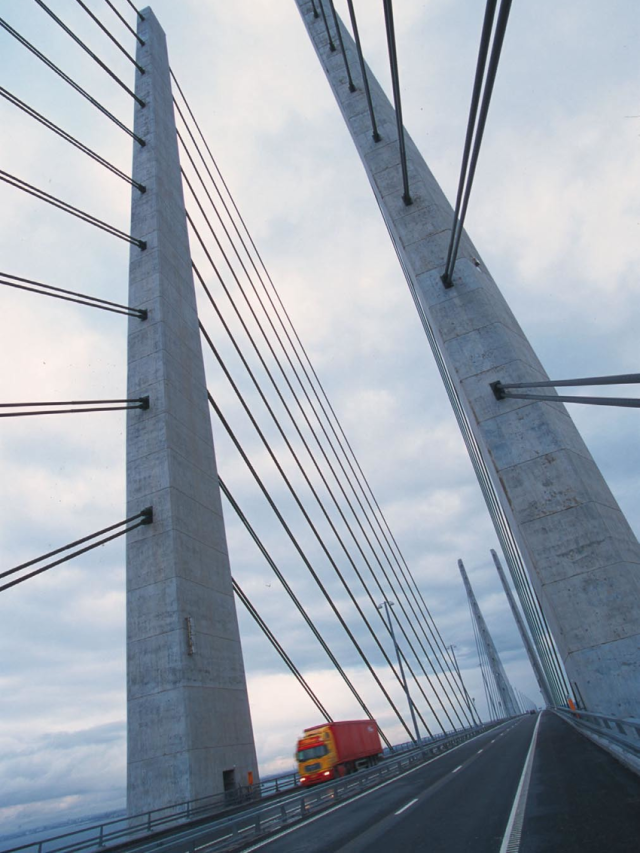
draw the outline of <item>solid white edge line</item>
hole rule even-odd
[[[517,814],[521,799],[527,795],[528,791],[528,782],[525,790],[525,780],[527,780],[532,763],[540,722],[542,718],[542,712],[539,712],[538,719],[535,726],[531,742],[520,779],[503,839],[499,853],[507,853]]]
[[[396,816],[401,814],[402,813],[407,809],[418,801],[418,798],[415,798],[406,804],[404,806],[394,813]]]
[[[339,809],[351,804],[364,797],[394,782],[411,774],[440,759],[487,733],[483,732],[451,749],[447,752],[441,754],[411,769],[349,799],[305,820],[297,822],[295,826],[290,827],[282,832],[274,834],[267,838],[263,839],[254,845],[243,849],[242,853],[251,853],[272,842],[281,838],[298,829],[330,814]],[[508,725],[507,721],[496,728]]]

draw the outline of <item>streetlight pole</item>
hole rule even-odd
[[[394,644],[402,682],[407,698],[412,718],[413,724],[416,734],[416,744],[420,739],[418,725],[415,713],[413,701],[410,696],[408,685],[406,679],[402,662],[400,650],[397,642],[392,622],[391,611],[388,609],[395,603],[385,600],[382,604],[377,606],[377,609],[382,610],[384,607],[390,633]]]

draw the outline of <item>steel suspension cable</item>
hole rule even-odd
[[[334,0],[329,0],[335,27],[340,45],[348,80],[349,92],[356,92],[356,87],[353,81],[346,53],[342,34],[338,18],[335,7]]]
[[[114,36],[110,31],[90,9],[86,5],[82,0],[75,0],[87,14],[117,47],[132,64],[144,75],[145,70]]]
[[[354,475],[359,488],[362,492],[366,502],[373,514],[376,524],[380,529],[383,536],[396,562],[398,558],[390,544],[385,531],[385,527],[392,539],[396,549],[400,555],[414,585],[415,581],[412,576],[409,568],[401,553],[398,545],[393,535],[364,473],[342,428],[335,412],[326,394],[326,392],[313,366],[281,299],[273,281],[270,276],[258,249],[253,240],[244,220],[222,175],[208,144],[206,140],[180,85],[172,71],[172,78],[175,83],[189,113],[190,117],[194,124],[204,144],[208,154],[229,198],[238,218],[239,219],[251,245],[267,278],[279,304],[284,314],[298,344],[321,392],[336,422],[343,439],[349,450],[348,455],[339,436],[336,432],[332,422],[327,413],[323,403],[319,396],[316,388],[314,384],[311,380],[296,347],[293,343],[277,309],[274,304],[270,294],[256,266],[252,256],[225,201],[221,194],[216,182],[199,148],[177,103],[174,101],[189,133],[202,160],[208,174],[219,196],[224,208],[253,268],[258,276],[264,290],[282,325],[286,335],[309,383],[313,393],[319,403],[331,430],[336,438],[349,467]],[[370,502],[367,492],[371,495],[375,505],[384,522],[384,527],[383,527]],[[441,650],[446,647],[434,622],[434,626],[438,640],[437,643]],[[353,458],[359,472],[366,485],[366,489],[363,487],[358,475],[352,465],[349,454]],[[420,597],[424,605],[424,599],[420,592]],[[398,563],[402,573],[404,574],[402,566]],[[430,614],[428,614],[432,622],[433,620]],[[415,599],[415,595],[411,589],[412,594]],[[443,656],[448,656],[445,651]],[[408,588],[412,589],[410,583]]]
[[[59,299],[119,314],[137,317],[142,320],[146,320],[148,316],[147,309],[138,309],[105,300],[99,298],[49,285],[29,279],[4,272],[0,272],[0,286],[8,286],[36,294]]]
[[[348,530],[365,562],[366,562],[367,566],[380,590],[381,594],[386,597],[386,594],[382,588],[379,581],[363,551],[350,525],[345,517],[337,500],[309,447],[297,423],[283,397],[271,373],[267,368],[246,326],[243,321],[243,327],[249,337],[254,348],[258,354],[271,382],[283,405],[293,425],[301,439],[312,461],[331,497],[334,504],[338,510],[342,519],[346,525]],[[393,587],[376,552],[366,534],[358,517],[343,488],[341,483],[322,446],[305,411],[287,377],[262,327],[245,295],[245,299],[251,311],[253,316],[257,323],[269,348],[271,353],[275,359],[286,382],[297,403],[300,410],[314,438],[338,485],[349,506],[373,553],[388,583]],[[221,283],[230,301],[231,297],[227,288],[222,279],[222,278],[204,244],[204,242],[194,225],[192,219],[188,216],[188,220],[194,230],[199,241],[215,271],[217,276]],[[196,202],[208,225],[220,249],[222,249],[213,229],[193,189],[192,185],[184,173],[183,174],[186,182],[193,195]],[[371,597],[366,586],[341,539],[338,536],[338,540],[346,554],[369,596]],[[266,402],[266,400],[262,394],[263,399],[280,430],[282,430],[275,416]],[[416,654],[416,657],[422,669],[430,684],[433,687],[427,673],[422,665],[422,663]],[[240,283],[223,251],[223,254],[239,286],[241,287]],[[209,291],[208,294],[210,300],[214,306],[221,320],[221,315]],[[408,620],[411,627],[417,639],[419,639],[412,622]],[[455,709],[454,711],[461,725],[465,725]],[[241,316],[234,302],[234,310],[239,318]],[[306,475],[302,467],[296,457],[296,459],[298,464],[306,479]],[[313,492],[321,507],[323,506],[316,493]],[[239,348],[234,342],[236,349],[241,357],[242,358]],[[423,653],[429,658],[428,654],[422,645]],[[232,336],[226,324],[224,324],[228,334]],[[255,385],[260,390],[258,385],[254,377],[252,377]],[[408,641],[408,638],[403,627],[403,634]],[[249,370],[248,366],[243,358],[243,361],[247,370]],[[332,524],[332,528],[337,537],[337,533]],[[462,705],[463,715],[467,716]],[[202,277],[197,273],[200,280],[202,281]],[[445,694],[447,693],[446,686],[444,686]],[[328,516],[323,507],[323,512]],[[415,651],[411,645],[412,650],[415,654]],[[418,683],[419,688],[423,692],[421,687]],[[454,721],[450,720],[452,726]],[[435,673],[435,667],[432,666]],[[452,698],[448,697],[450,702]],[[296,371],[292,364],[293,370]],[[272,326],[276,334],[275,328]],[[280,340],[281,346],[283,346],[281,341]]]
[[[7,90],[0,86],[0,95],[27,114],[100,164],[119,177],[142,192],[146,192],[146,187],[135,180],[67,132],[58,126]]]
[[[360,581],[370,601],[375,608],[375,602],[358,569],[345,546],[334,525],[323,503],[319,497],[272,409],[227,324],[221,314],[217,305],[197,268],[194,263],[194,270],[245,368],[284,441],[335,536],[342,547],[356,575]],[[283,470],[275,457],[241,393],[232,378],[224,362],[204,327],[200,324],[201,330],[220,366],[234,390],[247,414],[261,438],[282,476],[286,480]],[[441,723],[422,687],[417,680],[409,664],[407,664],[417,685],[424,697],[439,724]],[[384,650],[348,589],[347,591],[384,655]],[[294,494],[294,498],[317,537],[319,537],[307,515],[298,497]],[[374,573],[371,572],[382,594],[385,595]],[[317,468],[321,478],[326,486],[326,481],[321,470]],[[428,675],[423,667],[424,674],[435,692]],[[334,569],[338,571],[335,562],[329,557]],[[287,409],[287,404],[279,394],[282,403]],[[339,572],[339,576],[346,588],[348,588]],[[262,362],[265,369],[269,372],[266,364]],[[303,442],[306,446],[304,438],[300,433]],[[416,654],[412,646],[412,653]],[[407,640],[406,633],[402,630]]]
[[[452,230],[450,249],[448,255],[448,261],[443,277],[444,285],[451,285],[460,241],[468,207],[469,200],[475,174],[497,71],[511,5],[511,0],[501,0],[486,77],[470,161],[459,220]]]
[[[373,716],[362,698],[342,667],[313,621],[276,564],[220,476],[218,480],[222,491],[252,539],[262,554],[296,608],[322,647],[329,659],[368,718],[375,722]],[[381,736],[389,746],[389,742],[378,725]]]
[[[363,506],[355,489],[354,488],[338,454],[333,446],[331,439],[327,433],[311,399],[310,399],[305,387],[300,378],[295,367],[290,358],[281,338],[276,330],[265,306],[257,291],[249,273],[241,259],[236,247],[227,229],[199,171],[196,166],[192,156],[182,137],[178,131],[178,137],[184,149],[195,172],[199,179],[225,233],[230,242],[239,261],[248,279],[251,286],[259,301],[261,307],[273,331],[302,390],[314,414],[317,419],[326,438],[334,454],[343,473],[350,485],[353,491],[359,505],[366,518],[366,511]],[[183,172],[184,177],[212,234],[227,264],[240,288],[244,298],[254,318],[258,324],[264,338],[279,367],[282,374],[291,392],[321,451],[331,470],[333,475],[349,506],[359,526],[366,538],[369,545],[385,575],[386,580],[393,586],[381,564],[378,556],[365,533],[361,523],[343,488],[341,483],[327,457],[323,447],[311,425],[304,409],[301,405],[275,353],[268,340],[260,323],[257,318],[253,309],[248,300],[232,267],[226,254],[223,249],[199,201],[191,183]],[[391,568],[395,578],[399,582],[397,575],[375,531],[368,517],[367,521],[380,547],[385,555],[385,557]],[[192,140],[197,148],[197,144],[186,122],[178,104],[174,102]],[[282,320],[279,318],[286,335],[295,353],[295,349]],[[430,640],[425,633],[425,637],[433,653],[438,657],[437,652],[434,650]],[[307,381],[311,384],[310,380],[302,362],[298,356],[297,356],[304,372],[307,377]],[[401,588],[412,610],[413,606],[410,601],[406,592]],[[460,701],[460,705],[463,710],[463,714],[467,716],[464,707],[464,703]],[[448,670],[442,669],[448,681]],[[411,628],[415,634],[415,629],[412,622],[410,622]],[[273,308],[277,313],[277,310],[273,304],[272,300],[270,300]],[[261,283],[266,293],[266,288],[263,281]],[[423,646],[424,653],[428,658],[428,654]],[[202,152],[198,152],[203,162]],[[296,422],[292,419],[295,427],[298,428]],[[207,170],[211,178],[213,179],[209,170]],[[321,404],[316,391],[316,397]],[[396,595],[398,591],[394,591]],[[325,418],[327,416],[325,411]]]
[[[333,718],[322,704],[304,677],[259,614],[236,580],[232,578],[233,589],[237,596],[243,604],[248,612],[262,631],[291,672],[298,681],[321,714],[327,722],[333,722]]]
[[[200,328],[209,346],[268,453],[318,543],[340,581],[347,594],[378,648],[397,680],[402,686],[402,680],[396,671],[379,638],[375,632],[319,532],[312,520],[297,492],[291,483],[270,444],[257,422],[238,387],[234,381],[209,335],[200,322]],[[337,539],[341,541],[329,516],[307,477],[301,465],[301,471]],[[376,673],[375,678],[379,686],[411,737],[411,733],[404,722],[383,685]],[[371,597],[359,574],[357,569],[352,561],[352,566],[361,581],[366,592]],[[283,435],[284,440],[288,444],[287,437]],[[209,396],[213,406],[213,398]]]
[[[302,439],[305,444],[305,446],[318,470],[323,481],[328,488],[329,488],[323,475],[321,471],[318,467],[314,457],[312,455],[301,433],[295,420],[292,416],[289,409],[288,409],[287,405],[282,397],[278,388],[274,381],[272,376],[266,366],[263,360],[261,359],[263,366],[270,378],[273,385],[288,413],[296,430]],[[437,675],[436,669],[430,659],[429,655],[417,634],[414,624],[409,619],[405,610],[404,612],[404,607],[399,598],[399,602],[403,610],[403,612],[410,626],[412,631],[416,637],[416,638],[420,644],[425,655],[430,662],[435,674]],[[438,691],[434,688],[429,676],[424,667],[420,659],[408,638],[406,632],[403,627],[403,633],[405,637],[409,643],[412,651],[416,656],[419,665],[427,679],[430,685],[437,695]],[[336,501],[333,493],[329,490],[332,498],[337,507],[340,512],[343,519],[347,524],[349,531],[357,546],[360,552],[365,560],[366,561],[366,558],[363,553],[361,548],[354,535],[352,530],[346,521],[339,506]],[[365,533],[365,537],[370,547],[371,547],[375,557],[382,570],[386,580],[390,585],[397,597],[398,595],[398,591],[394,589],[393,585],[386,574],[377,554],[373,548]],[[451,696],[449,696],[448,691],[446,685],[441,682],[439,682],[441,689],[443,689],[448,700],[452,705],[453,710],[455,714],[458,718],[460,724],[464,726],[463,722],[454,706]],[[359,519],[355,513],[351,504],[350,503],[342,486],[335,474],[335,470],[334,472],[332,468],[332,472],[337,481],[339,486],[349,505],[351,510],[354,514],[360,528],[364,534],[364,529],[363,529]],[[456,695],[455,698],[459,705],[464,717],[466,718],[467,722],[470,722],[464,702],[464,698]],[[212,261],[212,260],[209,254],[209,261],[211,262],[214,269],[226,292],[228,297],[231,298],[229,294],[223,281],[222,280],[220,275]],[[424,631],[424,628],[420,625],[422,631],[432,652],[436,655],[437,660],[437,653],[434,649],[432,644],[429,638]],[[443,668],[442,667],[442,671],[445,677],[445,679],[449,684],[449,685],[453,687],[450,676],[450,671]],[[378,580],[377,576],[372,572],[372,577],[373,575],[374,580],[378,586],[382,595],[386,597],[386,593],[382,589]],[[426,701],[429,702],[428,698],[427,698],[421,685],[417,681],[417,685],[420,691],[423,695]],[[219,316],[220,314],[215,302],[212,298],[210,293],[208,291],[208,295],[213,304],[215,309]],[[206,252],[206,247],[204,247],[204,244],[200,237],[199,233],[196,232],[199,239]],[[326,460],[326,455],[320,443],[318,442],[321,450]],[[202,278],[196,268],[196,273],[204,285]],[[398,582],[398,578],[396,573],[392,566],[391,567],[395,577]],[[416,677],[412,670],[409,663],[407,662],[408,667],[409,667],[414,678]],[[308,419],[306,419],[306,414],[302,408],[301,409],[302,413],[309,424]],[[415,616],[416,615],[412,605],[409,600],[409,604]],[[236,349],[240,355],[242,357],[238,347],[234,342],[234,346],[236,346]],[[406,593],[401,585],[401,590],[406,598]],[[234,304],[234,309],[236,310],[236,314],[240,317],[239,313]],[[246,328],[243,322],[243,326],[248,335],[249,334]],[[367,562],[370,571],[372,571],[369,563]],[[315,440],[318,441],[317,437],[314,433]],[[229,335],[229,331],[225,323],[225,329],[226,327]],[[453,721],[450,719],[452,726],[454,725]],[[275,358],[275,353],[271,350],[271,351]],[[457,688],[454,687],[454,695]],[[388,561],[388,557],[385,553],[385,556]],[[448,717],[448,714],[445,709],[445,713]],[[253,343],[254,347],[255,349],[255,343]],[[220,316],[221,321],[223,319]],[[291,390],[293,394],[293,389],[291,389]],[[367,594],[370,595],[367,590]],[[193,224],[191,221],[192,226],[193,228]],[[255,351],[259,354],[257,350]],[[289,385],[290,389],[292,387]],[[379,545],[380,543],[378,538]],[[406,656],[405,659],[406,662]]]
[[[145,141],[131,130],[85,90],[50,60],[25,38],[7,23],[4,19],[0,18],[0,26],[4,29],[67,83],[76,91],[80,94],[122,130],[138,142],[141,146],[145,146]]]
[[[104,0],[107,4],[123,24],[129,31],[137,40],[142,46],[146,43],[144,41],[130,25],[115,6],[111,0]]]
[[[407,159],[403,124],[398,62],[393,15],[393,9],[392,0],[383,0],[388,48],[397,126],[398,141],[401,163],[403,183],[403,200],[406,206],[412,204],[409,186]]]
[[[365,491],[362,486],[346,452],[312,381],[279,313],[247,247],[211,172],[184,116],[178,104],[174,98],[174,103],[192,141],[219,196],[224,208],[253,268],[257,275],[270,303],[278,318],[296,358],[300,364],[314,395],[319,403],[325,417],[355,478],[359,488],[363,491],[365,501],[373,514],[376,524],[380,529],[385,540],[395,561],[399,562],[390,544],[385,532],[378,519]],[[335,419],[352,455],[353,451],[346,438],[317,375],[285,309],[252,238],[218,167],[190,106],[173,72],[172,77],[178,89],[193,122],[196,127],[214,166],[249,239],[273,289],[277,299],[289,323],[316,380],[319,385]],[[287,354],[287,358],[306,397],[313,410],[325,436],[329,442],[332,450],[337,459],[342,470],[355,494],[358,503],[366,518],[367,522],[371,528],[378,543],[384,552],[386,561],[390,561],[369,519],[356,491],[353,486],[336,451],[312,402],[309,398],[305,388]],[[431,624],[427,623],[431,634],[434,638],[439,652],[444,658],[450,655],[443,641],[430,613],[426,607],[427,615],[435,629],[435,636]],[[244,264],[241,260],[237,249],[205,185],[205,191],[232,246],[244,270],[248,277],[256,295],[258,295]],[[182,137],[178,134],[181,143],[203,186],[204,182]],[[367,487],[372,496],[380,514],[383,515],[381,510],[361,469],[354,456],[356,464],[366,482]],[[448,681],[452,661],[446,669],[442,667],[443,672]],[[420,610],[421,606],[416,598],[410,583],[408,584],[411,594]],[[261,306],[273,329],[270,318],[263,303],[258,296]],[[412,576],[406,561],[402,558],[407,571],[415,587],[415,580]],[[398,563],[401,573],[406,580],[406,576],[403,567]],[[438,659],[438,652],[434,651],[429,638],[425,635],[428,642]],[[409,600],[406,591],[403,586],[402,591],[405,597]],[[425,607],[424,599],[420,592],[420,597]],[[279,338],[281,346],[286,354],[283,344]],[[397,574],[393,570],[394,575],[397,580]],[[420,625],[423,634],[425,629]],[[460,701],[461,707],[464,708],[462,701]],[[388,530],[388,524],[384,518]],[[394,538],[394,544],[398,547]],[[409,601],[412,611],[413,607]]]
[[[351,535],[366,562],[366,558],[359,544],[356,539],[350,526],[347,522],[343,514],[341,509],[327,483],[325,478],[316,462],[315,458],[311,452],[298,426],[281,394],[280,390],[275,382],[271,373],[268,369],[257,348],[254,341],[242,319],[240,313],[235,305],[223,280],[212,259],[210,254],[207,249],[205,244],[195,226],[192,219],[190,217],[187,213],[188,220],[192,227],[203,249],[207,255],[208,259],[212,266],[218,278],[224,289],[227,296],[231,301],[235,311],[242,324],[244,329],[248,336],[265,369],[271,381],[273,386],[281,400],[295,428],[303,442],[323,481],[325,485],[329,491],[331,496],[333,500],[348,528]],[[294,390],[289,382],[287,377],[283,370],[278,358],[275,353],[262,327],[244,293],[244,291],[242,291],[245,299],[251,311],[253,316],[256,321],[269,348],[271,353],[275,359],[286,382],[297,403],[300,410],[316,441],[324,457],[332,471],[333,475],[337,482],[350,507],[350,508],[364,533],[364,531],[356,514],[345,493],[339,480],[326,455],[323,448],[316,435],[304,409],[301,405]],[[218,246],[222,252],[222,248],[208,219],[196,195],[190,182],[183,173],[185,180],[195,199],[201,212],[205,219],[214,237]],[[367,560],[367,564],[371,572],[374,579],[378,585],[383,596],[386,595],[380,586],[379,582],[377,578],[371,569],[371,567]],[[374,550],[374,554],[380,566],[384,573],[388,583],[393,587],[381,563]],[[240,283],[232,268],[223,252],[223,254],[233,274],[236,281],[242,290]],[[431,684],[429,677],[424,668],[420,659],[416,656],[421,667],[430,684]],[[351,559],[342,542],[339,540],[348,557],[356,572],[355,565]],[[459,702],[461,708],[464,716],[468,718],[462,702]],[[409,619],[409,623],[414,633],[417,636],[413,623]],[[218,310],[213,301],[210,293],[208,295],[214,306],[220,317]],[[454,712],[458,718],[459,722],[464,725],[460,717],[454,708]],[[424,648],[424,646],[422,646],[423,651],[429,660],[428,654]],[[358,576],[366,590],[366,586],[358,573]],[[421,685],[418,684],[419,689],[424,693],[422,689]],[[198,272],[198,276],[203,283],[202,277],[201,277]],[[371,548],[372,546],[367,537],[367,541],[368,541]],[[434,651],[432,647],[428,640],[428,643],[431,647],[432,651]],[[403,632],[406,638],[406,633],[403,628]],[[236,345],[236,349],[239,353],[239,349]],[[444,689],[446,694],[447,693],[445,685]],[[450,719],[451,724],[454,725],[452,720]],[[432,665],[435,673],[435,668],[432,663]],[[448,717],[448,714],[445,709],[445,713]],[[367,589],[367,594],[370,595],[370,594]],[[452,698],[448,697],[450,702]],[[412,646],[412,650],[415,652]],[[310,404],[312,402],[309,400]],[[282,347],[282,341],[281,344]]]
[[[366,67],[354,8],[353,4],[353,0],[347,0],[354,40],[356,47],[363,84],[372,126],[372,137],[375,142],[379,142],[381,137],[378,131],[373,106]]]
[[[331,52],[335,52],[336,48],[331,35],[324,7],[323,0],[317,0],[326,31],[330,50]]]
[[[0,403],[0,409],[26,407],[37,407],[43,409],[38,411],[0,412],[0,418],[36,416],[59,414],[70,414],[112,411],[122,411],[132,409],[149,409],[149,397],[142,398],[115,400],[73,401],[38,402]],[[88,408],[58,409],[43,410],[48,407],[57,405],[88,406]],[[123,403],[127,405],[117,405]]]
[[[485,69],[497,0],[487,0],[486,4],[471,101],[456,199],[450,243],[445,264],[445,272],[442,279],[446,286],[451,286],[451,281],[448,271],[453,251],[454,236],[457,228],[468,167],[482,85]]]
[[[86,212],[81,210],[58,198],[0,169],[0,180],[35,197],[100,229],[118,238],[137,246],[142,250],[146,249],[146,242],[130,235]]]
[[[375,602],[361,576],[338,535],[323,505],[309,480],[297,455],[291,446],[272,408],[268,402],[261,388],[242,351],[220,311],[218,306],[197,267],[193,264],[194,271],[230,340],[258,393],[285,442],[297,465],[337,538],[344,550],[371,603],[375,608]],[[201,324],[201,330],[227,378],[235,389],[236,387],[231,378],[230,374],[213,344],[209,335]],[[401,630],[431,687],[438,696],[438,691],[433,685],[405,631],[404,627],[400,624]],[[438,722],[438,718],[429,700],[417,679],[409,663],[406,663],[420,691],[424,697]],[[368,566],[381,594],[387,596],[370,566]],[[250,418],[253,419],[239,392],[235,390]],[[316,465],[319,474],[323,482],[332,496],[322,472]],[[289,410],[276,385],[276,391],[284,407]],[[265,362],[260,360],[267,374],[271,374]],[[333,497],[334,502],[340,513],[340,508]],[[350,529],[346,519],[342,516],[348,529]],[[306,446],[304,437],[299,433],[303,442]],[[445,687],[445,695],[450,700]],[[403,651],[402,656],[407,661]],[[428,652],[424,654],[428,659]],[[462,720],[458,717],[460,724]],[[294,427],[298,425],[294,422]]]
[[[144,16],[142,14],[136,7],[133,3],[132,0],[125,0],[128,4],[134,11],[140,20],[145,20]]]
[[[0,573],[0,579],[8,576],[44,560],[96,538],[139,519],[152,519],[152,513],[151,508],[145,508],[144,510],[132,516],[72,542],[19,565],[13,568]],[[150,520],[145,523],[151,523]]]
[[[71,553],[55,561],[37,569],[19,578],[0,586],[0,592],[17,585],[76,557],[96,548],[141,526],[151,524],[153,520],[152,507],[147,507],[138,514],[74,542],[50,552],[36,559],[29,561],[11,569],[0,573],[0,578],[6,577],[43,560],[95,538],[124,525],[129,525],[118,531]],[[130,523],[139,519],[134,525]]]
[[[361,659],[380,688],[383,695],[388,696],[387,692],[358,642],[313,567],[281,513],[278,509],[269,492],[242,447],[235,434],[223,415],[210,393],[208,394],[209,401],[225,430],[238,451],[275,515],[291,541],[306,567],[311,574],[328,604],[349,638]],[[388,701],[404,728],[411,738],[410,729],[389,697]]]
[[[145,107],[145,102],[136,95],[109,67],[45,4],[44,0],[34,0],[58,25],[67,34],[124,90],[128,94],[141,106]]]

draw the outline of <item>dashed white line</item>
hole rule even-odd
[[[455,773],[458,771],[462,768],[462,765],[460,765],[457,767],[452,771],[450,772]]]
[[[477,751],[478,754],[483,752],[483,749],[482,748]]]
[[[418,801],[418,798],[415,798],[408,803],[403,806],[402,808],[395,812],[395,815],[399,815],[407,809]]]

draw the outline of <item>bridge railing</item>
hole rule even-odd
[[[555,708],[556,712],[570,721],[578,727],[592,733],[632,754],[636,759],[640,759],[640,720],[631,720],[580,710],[573,711],[567,708]]]
[[[296,771],[269,778],[251,786],[239,786],[229,791],[196,799],[149,811],[137,815],[114,818],[92,826],[78,829],[2,852],[5,853],[57,853],[61,851],[72,853],[111,846],[135,836],[139,837],[145,833],[155,833],[181,822],[192,822],[239,808],[256,801],[293,789],[298,785],[299,777]]]
[[[152,810],[138,815],[115,818],[90,827],[81,828],[29,844],[7,849],[3,853],[77,853],[114,846],[174,829],[179,824],[193,826],[214,816],[231,825],[239,819],[238,811],[242,810],[243,819],[247,814],[245,809],[255,803],[258,812],[265,808],[280,809],[280,803],[271,806],[261,801],[288,791],[294,793],[298,788],[299,777],[297,772],[290,772],[264,780],[252,786],[239,787],[227,792]],[[365,784],[359,778],[392,775],[396,766],[402,769],[424,759],[424,755],[431,757],[503,722],[498,721],[423,739],[417,743],[411,741],[394,746],[393,751],[384,750],[384,762],[371,771],[361,771],[355,783],[349,781],[348,786]],[[303,795],[306,810],[313,799],[308,792]],[[286,811],[284,821],[292,819]]]

